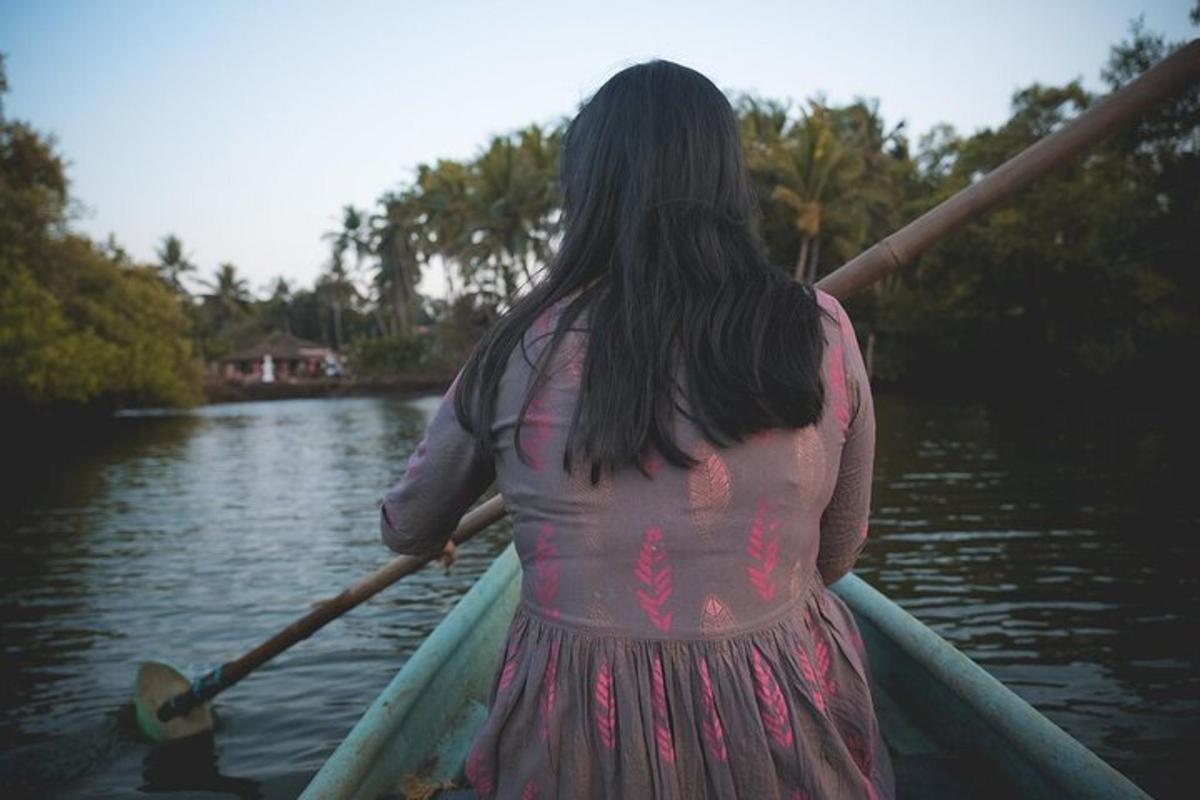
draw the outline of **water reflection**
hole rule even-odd
[[[206,733],[152,747],[143,762],[142,783],[138,791],[152,793],[191,791],[209,792],[235,796],[244,800],[257,800],[263,796],[259,783],[253,779],[233,777],[221,774],[218,766],[214,735]]]
[[[29,462],[0,512],[4,658],[0,665],[0,744],[46,767],[34,772],[64,797],[128,796],[132,791],[228,791],[243,797],[294,797],[410,653],[507,542],[505,531],[489,532],[463,549],[451,575],[434,568],[409,578],[284,655],[220,699],[222,726],[215,739],[153,754],[128,729],[97,736],[95,726],[128,706],[136,662],[158,657],[195,674],[245,649],[388,558],[378,539],[376,501],[400,473],[433,404],[361,398],[219,405],[188,414],[131,416]],[[1160,796],[1181,796],[1183,755],[1198,738],[1196,512],[1187,506],[1185,443],[1137,418],[972,405],[881,395],[876,399],[880,435],[871,541],[858,570],[1086,743]]]
[[[1026,415],[1021,425],[1012,409],[958,408],[941,403],[890,397],[877,408],[881,440],[870,545],[857,570],[1091,748],[1159,796],[1180,795],[1183,784],[1181,753],[1200,733],[1195,629],[1200,615],[1195,514],[1182,491],[1163,491],[1179,484],[1179,462],[1146,462],[1131,453],[1170,454],[1176,446],[1162,443],[1180,429],[1122,426],[1102,413]]]

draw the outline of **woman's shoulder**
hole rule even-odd
[[[843,337],[854,338],[854,326],[844,307],[838,299],[829,293],[815,286],[813,287],[819,307],[826,313],[825,320],[831,327],[835,327]]]

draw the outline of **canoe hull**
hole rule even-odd
[[[511,543],[413,654],[384,691],[378,697],[304,791],[302,798],[334,800],[361,798],[372,800],[397,791],[405,774],[417,774],[436,780],[461,780],[469,737],[486,715],[487,698],[500,654],[520,595],[520,562]]]

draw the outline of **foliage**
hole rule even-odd
[[[199,400],[200,367],[193,359],[187,319],[175,294],[151,267],[134,265],[113,241],[101,246],[67,230],[68,191],[62,159],[54,150],[53,141],[20,122],[10,122],[0,115],[0,398],[6,406],[22,408],[88,404],[110,407],[133,404],[183,404]],[[3,65],[0,61],[0,83],[2,87]]]
[[[1133,385],[1187,359],[1200,333],[1196,265],[1200,263],[1200,243],[1195,222],[1200,213],[1200,93],[1195,88],[1149,114],[1084,157],[1053,172],[1017,197],[942,242],[892,285],[879,310],[878,326],[885,350],[881,357],[889,374],[928,382],[941,376],[970,377],[990,388],[1040,381]],[[930,207],[1061,126],[1098,100],[1075,82],[1062,87],[1031,86],[1014,94],[1011,120],[995,130],[985,130],[965,140],[940,132],[940,141],[929,143],[924,181],[932,190],[920,203]],[[1115,89],[1166,55],[1170,48],[1135,22],[1129,40],[1116,46],[1104,75]]]
[[[399,334],[384,337],[359,339],[351,346],[347,354],[347,366],[358,376],[368,378],[387,377],[420,371],[428,367],[431,353],[430,337],[412,334]]]

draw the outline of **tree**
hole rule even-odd
[[[871,220],[867,206],[885,197],[868,172],[863,143],[850,138],[838,127],[839,117],[819,101],[811,101],[808,107],[774,144],[751,151],[751,165],[769,176],[773,184],[770,198],[790,210],[799,241],[794,270],[796,280],[812,283],[818,276],[822,242],[826,242],[839,261],[847,260],[863,248]]]
[[[219,322],[218,327],[222,327],[246,314],[249,305],[253,299],[248,287],[247,281],[238,275],[236,266],[228,261],[220,264],[212,280],[201,280],[201,284],[210,290],[204,300],[211,304],[215,311]]]
[[[195,273],[197,268],[184,253],[184,248],[180,239],[173,234],[167,234],[161,241],[156,253],[159,260],[158,269],[165,282],[181,295],[188,292],[181,281],[184,275]]]
[[[419,280],[422,257],[423,220],[424,216],[418,204],[418,193],[412,189],[391,194],[382,198],[383,213],[372,218],[378,261],[375,283],[381,297],[389,299],[394,321],[393,334],[404,335],[409,333],[412,327],[417,298],[416,285]]]
[[[274,279],[268,290],[269,296],[265,303],[266,309],[266,316],[272,326],[280,329],[289,334],[293,332],[290,312],[293,292],[291,285],[288,280],[281,276]]]
[[[346,342],[343,325],[343,318],[346,311],[360,295],[347,274],[341,257],[335,254],[331,260],[326,271],[318,278],[315,289],[316,294],[322,305],[330,311],[332,318],[332,345],[334,349],[341,349]]]
[[[54,150],[53,141],[21,122],[9,121],[0,114],[0,401],[11,410],[90,407],[108,409],[124,405],[184,404],[199,400],[200,371],[192,353],[187,316],[173,291],[164,283],[154,267],[135,264],[112,238],[102,246],[70,231],[67,224],[68,190],[62,159]],[[0,59],[0,100],[7,84]]]
[[[454,161],[439,160],[433,169],[423,165],[419,167],[414,200],[420,205],[420,214],[424,219],[425,258],[427,262],[439,257],[445,264],[447,298],[456,294],[453,277],[467,240],[471,203],[472,176],[468,166]]]
[[[1200,279],[1194,267],[1200,260],[1200,238],[1194,221],[1200,217],[1200,90],[1192,89],[1164,104],[1079,159],[1054,171],[1014,198],[931,249],[913,269],[899,274],[895,292],[880,314],[896,348],[889,356],[898,374],[931,380],[936,372],[972,377],[987,388],[1068,382],[1090,385],[1135,385],[1186,361],[1200,342]],[[949,196],[1089,108],[1097,99],[1075,82],[1061,86],[1032,85],[1015,93],[1009,121],[961,141],[941,134],[927,142],[936,152],[921,155],[917,162],[934,167],[921,178],[933,190],[920,201],[926,208]],[[1103,74],[1115,88],[1175,49],[1134,22],[1130,39],[1115,46]]]
[[[560,206],[553,173],[557,160],[559,136],[557,132],[547,135],[536,125],[513,136],[494,137],[488,148],[473,162],[467,235],[460,252],[465,279],[500,297],[503,304],[511,303],[521,291],[520,278],[529,286],[548,255],[548,243],[553,236],[555,213]]]

